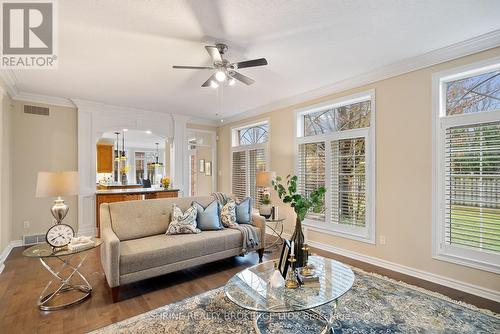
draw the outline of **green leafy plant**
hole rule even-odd
[[[322,186],[312,192],[307,196],[297,193],[297,176],[292,176],[288,175],[286,178],[286,187],[282,182],[282,177],[278,176],[272,182],[273,187],[278,194],[279,198],[283,200],[284,203],[289,203],[296,213],[299,220],[303,221],[306,215],[310,210],[316,213],[320,213],[322,209],[324,196],[326,192],[326,188]]]

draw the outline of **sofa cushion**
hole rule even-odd
[[[184,234],[188,234],[199,233],[202,231],[197,228],[197,224],[196,220],[197,214],[197,209],[192,206],[183,212],[180,208],[173,204],[172,211],[172,219],[170,223],[166,232],[167,235]]]
[[[239,224],[251,224],[252,206],[252,200],[249,196],[240,202],[236,204],[236,222]]]
[[[118,238],[122,241],[165,233],[169,224],[171,217],[172,205],[175,203],[178,207],[184,211],[190,207],[193,200],[205,205],[214,200],[211,196],[199,197],[171,198],[137,201],[133,201],[109,203],[109,209],[111,226]]]
[[[120,274],[125,274],[166,265],[201,256],[208,255],[230,249],[241,248],[243,240],[241,231],[233,229],[224,229],[216,231],[204,231],[198,234],[165,235],[165,234],[151,236],[138,239],[124,241],[120,243]]]
[[[197,214],[196,219],[198,228],[203,231],[218,230],[223,229],[220,219],[220,214],[219,205],[218,201],[214,200],[207,206],[204,206],[198,202],[194,201],[192,205],[197,210]]]

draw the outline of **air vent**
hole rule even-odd
[[[24,105],[24,113],[31,114],[46,116],[49,116],[49,108],[36,106],[30,105]]]
[[[32,245],[41,243],[45,242],[45,234],[40,234],[36,235],[24,235],[23,238],[23,245]]]

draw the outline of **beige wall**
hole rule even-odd
[[[54,198],[34,198],[38,171],[62,171],[77,170],[77,114],[76,109],[63,107],[50,106],[50,116],[42,116],[23,113],[23,102],[15,101],[12,128],[13,135],[12,152],[13,180],[12,203],[13,214],[12,227],[12,240],[19,240],[26,234],[44,234],[51,225],[53,219],[50,210]],[[77,231],[77,200],[76,196],[64,198],[70,209],[64,222],[70,225]],[[24,229],[23,221],[30,221],[30,228]]]
[[[319,232],[310,232],[310,238],[314,241],[367,255],[399,264],[494,290],[500,291],[500,275],[432,259],[432,233],[431,229],[432,223],[432,96],[431,79],[432,73],[487,58],[500,55],[500,47],[491,50],[399,76],[340,93],[273,111],[254,118],[224,126],[218,129],[219,139],[218,155],[220,172],[219,187],[221,191],[230,192],[230,157],[231,127],[267,118],[270,123],[270,169],[283,176],[294,172],[294,110],[298,108],[350,94],[375,89],[376,99],[376,235],[378,240],[381,235],[386,236],[386,245],[364,243]],[[279,211],[287,214],[286,230],[290,232],[293,228],[294,214],[286,207],[282,206]],[[274,203],[278,203],[278,199],[274,198]]]
[[[12,133],[11,129],[12,115],[12,110],[13,106],[11,100],[6,93],[5,88],[2,83],[0,86],[0,254],[9,244],[12,237],[12,222],[11,200],[12,182],[11,151]]]

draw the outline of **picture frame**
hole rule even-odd
[[[289,258],[291,250],[291,245],[289,240],[285,239],[283,241],[283,245],[281,253],[279,260],[278,269],[284,278],[285,278],[288,270],[289,265],[290,267]]]
[[[208,161],[209,162],[205,162],[205,175],[207,176],[211,176],[212,174],[212,162]]]
[[[205,161],[204,159],[200,159],[199,162],[199,172],[201,173],[205,173]]]

